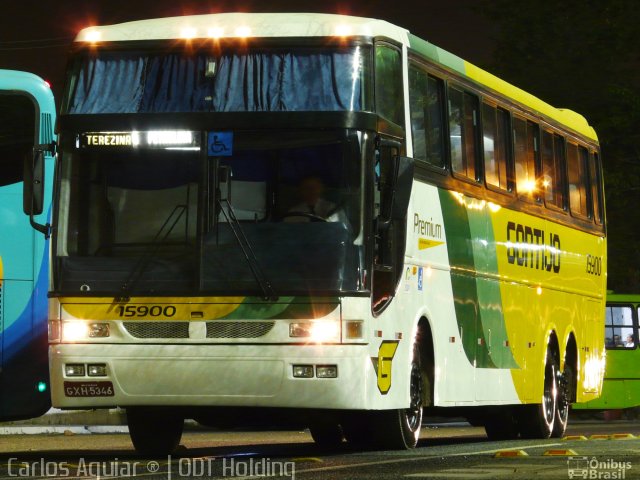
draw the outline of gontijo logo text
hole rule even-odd
[[[551,232],[547,234],[544,230],[512,222],[508,222],[506,235],[507,245],[507,258],[509,263],[523,267],[533,268],[539,270],[545,270],[549,272],[559,273],[561,265],[561,247],[559,235]]]

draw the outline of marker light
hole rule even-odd
[[[84,40],[90,42],[94,43],[100,41],[101,37],[101,33],[99,31],[95,30],[91,30],[87,32],[86,31]]]
[[[187,27],[182,29],[181,33],[181,37],[185,39],[191,39],[195,38],[197,34],[197,30],[195,28],[191,27]]]
[[[49,81],[45,80],[44,82],[45,86],[49,88],[50,90],[51,88],[51,83]]]
[[[345,322],[346,338],[349,339],[361,339],[363,336],[363,320],[350,320]]]
[[[289,329],[290,337],[299,338],[308,338],[310,341],[318,343],[330,341],[338,341],[340,332],[339,324],[337,322],[329,321],[317,321],[315,322],[305,322],[291,323]]]
[[[42,381],[41,381],[37,383],[37,390],[39,393],[43,393],[47,390],[47,386],[46,382]]]
[[[335,31],[335,35],[340,36],[347,36],[351,34],[352,30],[350,26],[348,25],[343,25],[345,24],[336,26]]]
[[[238,37],[249,37],[251,34],[251,28],[247,26],[239,26],[235,31],[235,35]]]
[[[224,34],[224,29],[220,27],[213,27],[209,29],[208,28],[207,36],[211,38],[216,39],[221,38]]]

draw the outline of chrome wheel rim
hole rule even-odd
[[[420,429],[422,418],[422,378],[420,366],[413,361],[412,366],[410,380],[410,406],[406,411],[407,422],[409,427],[412,432],[415,432]]]

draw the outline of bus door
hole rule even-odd
[[[49,408],[47,352],[46,308],[47,272],[39,272],[43,258],[36,258],[36,246],[40,256],[47,255],[36,232],[31,228],[28,217],[23,214],[23,186],[25,162],[32,161],[34,143],[39,141],[39,109],[35,100],[31,95],[18,91],[0,89],[0,416],[1,420],[31,417],[42,414]],[[36,282],[39,275],[44,276],[40,301],[36,302]],[[37,326],[34,312],[39,307],[41,319]]]

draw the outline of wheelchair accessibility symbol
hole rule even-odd
[[[208,156],[233,156],[233,132],[208,132]]]

